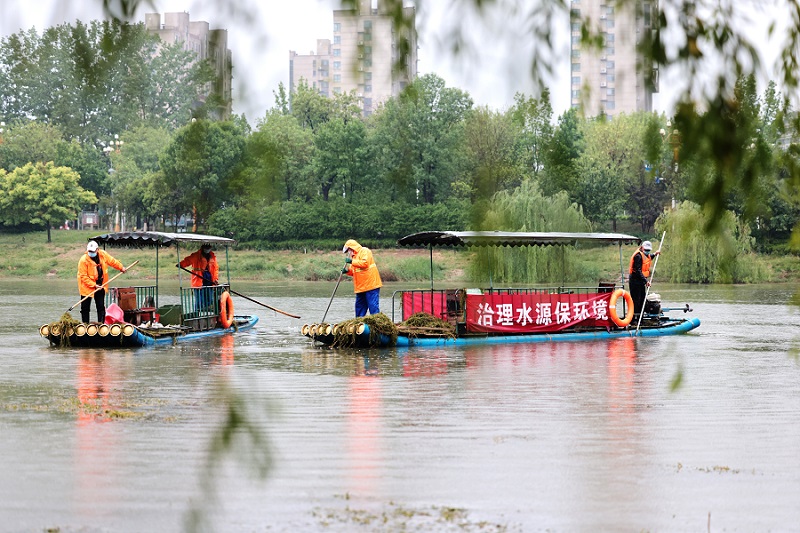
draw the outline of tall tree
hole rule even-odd
[[[433,74],[426,74],[408,86],[401,96],[388,102],[377,121],[374,140],[382,145],[380,156],[381,164],[398,189],[404,191],[408,199],[413,202],[432,203],[449,197],[451,183],[461,177],[464,172],[466,162],[463,154],[458,148],[463,145],[464,119],[472,108],[472,100],[468,94],[458,89],[446,87],[444,80]]]
[[[536,177],[543,170],[545,163],[545,151],[551,140],[553,133],[552,119],[553,111],[550,101],[550,89],[544,89],[540,98],[527,97],[520,93],[514,95],[514,104],[509,111],[513,121],[520,129],[519,142],[526,156],[525,161],[528,176]]]
[[[508,113],[500,113],[481,106],[468,114],[465,124],[464,142],[470,166],[470,198],[474,200],[487,199],[501,190],[517,187],[522,181],[526,164],[517,152],[518,131]]]
[[[243,124],[234,121],[216,122],[200,119],[177,131],[171,143],[160,160],[160,164],[167,189],[178,191],[184,208],[193,212],[195,224],[204,224],[210,214],[223,205],[229,193],[228,182],[238,170],[244,153],[245,141],[245,129]]]
[[[97,197],[91,192],[80,187],[78,174],[67,167],[56,167],[52,162],[35,164],[29,163],[8,173],[0,168],[0,221],[10,225],[16,225],[24,222],[44,226],[47,231],[47,243],[51,242],[51,229],[54,224],[75,218],[81,207],[97,203]]]

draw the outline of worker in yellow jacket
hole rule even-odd
[[[355,316],[360,317],[368,314],[376,314],[380,312],[379,305],[379,295],[382,284],[379,272],[373,258],[371,250],[362,246],[353,239],[346,241],[342,251],[346,254],[346,264],[342,271],[343,274],[348,274],[353,278],[355,297]]]
[[[98,322],[103,323],[105,318],[105,296],[106,292],[102,285],[108,282],[108,265],[121,272],[127,272],[122,263],[103,250],[98,250],[98,244],[94,241],[88,241],[86,253],[79,259],[77,277],[81,299],[94,293],[93,297],[96,306]],[[81,314],[82,322],[89,323],[92,298],[86,298],[81,301]]]

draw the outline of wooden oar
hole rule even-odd
[[[230,292],[247,300],[264,307],[292,318],[300,319],[300,316],[289,313],[255,300],[232,289],[228,288]],[[179,268],[196,277],[203,279],[201,275],[197,274],[196,273],[178,265],[178,269]],[[214,285],[218,285],[215,282]]]
[[[83,301],[91,297],[98,291],[105,288],[106,286],[120,276],[126,272],[120,272],[96,289],[89,294],[85,296],[79,301],[75,304],[71,306],[68,310],[69,311],[73,310],[76,306],[80,305]],[[136,265],[140,261],[138,260],[135,261],[125,269],[126,271]]]
[[[644,307],[646,304],[649,291],[652,281],[663,244],[666,232],[667,231],[663,231],[659,247],[657,251],[655,262],[654,260],[650,278],[647,285],[646,290],[645,297],[640,311],[639,318],[637,325],[636,331],[634,336],[638,335],[642,318],[644,314]]]

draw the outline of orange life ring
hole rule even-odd
[[[617,326],[622,327],[628,326],[632,321],[634,314],[634,310],[633,301],[631,295],[623,289],[616,289],[612,294],[609,301],[609,307],[608,311],[611,319]],[[624,319],[620,319],[617,313],[616,304],[617,301],[620,296],[624,297],[625,304],[627,307],[627,311]]]
[[[221,295],[220,300],[220,308],[219,321],[224,328],[229,328],[233,324],[234,318],[234,307],[232,299],[228,291],[224,291]]]

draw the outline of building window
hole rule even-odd
[[[371,55],[372,51],[372,46],[364,46],[364,53],[367,55]]]
[[[372,28],[372,21],[370,20],[365,20],[363,24],[364,30],[367,31],[371,30]]]
[[[334,32],[340,32],[341,30],[341,23],[335,22],[334,25]]]
[[[613,99],[613,98],[615,95],[615,89],[613,88],[608,88],[607,91],[607,95]]]
[[[572,50],[571,54],[572,58],[580,58],[580,50]]]
[[[333,56],[336,57],[340,57],[341,55],[341,49],[337,48],[335,49],[333,49]]]
[[[615,55],[615,47],[613,46],[607,46],[605,49],[605,53],[607,56],[610,55]]]
[[[341,70],[341,62],[339,61],[334,61],[334,70],[336,71]]]
[[[371,81],[372,79],[372,73],[370,72],[365,72],[364,75],[364,79],[367,81]]]
[[[334,87],[333,89],[333,93],[338,95],[342,93],[342,91],[341,87]]]
[[[580,91],[578,90],[572,90],[571,93],[573,99],[578,99],[580,96]]]
[[[578,35],[573,35],[571,38],[571,42],[573,46],[581,44],[580,43],[581,37]]]
[[[368,84],[364,86],[364,92],[372,92],[372,86]]]
[[[333,40],[333,44],[341,44],[341,37],[340,35],[336,35]]]
[[[609,71],[615,68],[615,64],[614,61],[607,61],[606,63],[606,67]]]
[[[608,18],[606,21],[606,28],[608,29],[612,29],[615,27],[614,20],[613,18]]]
[[[605,106],[607,110],[614,110],[615,108],[615,102],[614,100],[610,100],[606,102],[606,106]]]
[[[364,59],[363,62],[365,68],[370,67],[372,66],[372,62],[371,59]]]
[[[572,63],[572,67],[571,68],[572,72],[580,72],[581,70],[581,64],[579,63]]]
[[[372,41],[372,33],[370,32],[365,32],[364,35],[364,40],[367,41]]]
[[[341,74],[334,74],[333,79],[334,82],[337,83],[341,82]]]
[[[581,81],[581,80],[580,76],[573,76],[572,79],[572,84],[573,86],[580,85]]]

